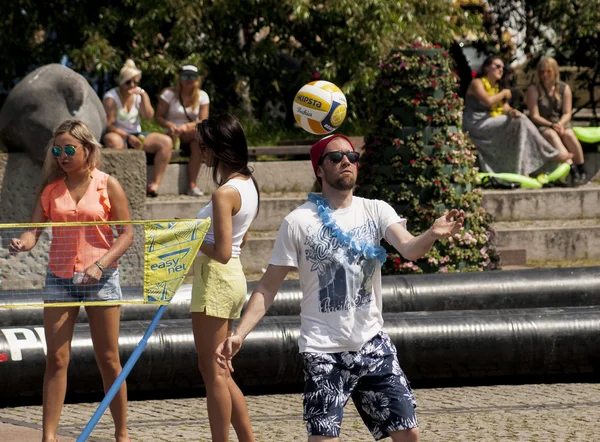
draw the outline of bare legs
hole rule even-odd
[[[122,369],[119,356],[118,343],[120,320],[120,306],[111,306],[107,307],[96,306],[92,307],[86,307],[95,356],[102,378],[105,393],[109,390],[120,373]],[[110,404],[110,409],[115,425],[115,441],[120,442],[128,442],[128,434],[126,426],[127,416],[127,391],[125,381]]]
[[[54,442],[56,438],[56,433],[66,393],[67,383],[67,369],[69,364],[71,352],[71,342],[75,323],[79,307],[45,307],[44,312],[44,325],[47,350],[46,366],[43,387],[43,442]],[[87,307],[91,335],[94,347],[95,356],[102,376],[105,392],[109,389],[121,370],[118,349],[118,341],[120,317],[120,306],[112,307]],[[115,438],[117,442],[125,442],[129,439],[126,427],[126,388],[124,384],[110,406],[115,425]]]
[[[156,193],[162,180],[165,171],[170,161],[173,145],[172,139],[167,135],[159,133],[151,133],[144,139],[143,148],[145,152],[154,154],[154,173],[151,181],[147,189],[149,193]],[[108,148],[113,148],[120,149],[127,148],[127,145],[121,137],[121,136],[113,132],[109,132],[104,135],[103,139],[104,145]]]
[[[231,333],[232,320],[207,316],[204,312],[200,313],[194,312],[192,316],[192,321],[195,344],[198,355],[199,368],[203,378],[206,390],[208,414],[213,442],[227,442],[229,438],[229,426],[231,422],[240,442],[253,442],[254,440],[249,416],[245,400],[241,391],[230,375],[229,371],[220,367],[216,360],[215,353],[217,346],[227,338]]]
[[[61,413],[65,398],[67,385],[67,373],[71,352],[71,341],[75,322],[79,309],[78,307],[46,307],[43,312],[45,336],[47,348],[46,366],[43,383],[43,416],[42,420],[43,430],[42,442],[55,442],[56,434]]]
[[[164,173],[170,161],[172,152],[173,144],[172,140],[168,135],[157,133],[150,133],[146,138],[143,145],[143,149],[145,152],[154,154],[154,175],[148,187],[148,193],[157,192]]]
[[[193,191],[197,186],[196,182],[198,177],[201,166],[201,160],[199,146],[199,142],[196,130],[183,133],[180,137],[182,143],[189,144],[190,150],[190,156],[188,166],[188,191]]]
[[[584,163],[584,158],[582,148],[572,129],[566,129],[561,137],[554,129],[548,128],[542,134],[546,140],[548,140],[563,156],[570,153],[572,156],[574,164],[578,165]]]

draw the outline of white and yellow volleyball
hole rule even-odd
[[[297,93],[294,99],[293,108],[294,117],[299,125],[305,130],[313,134],[322,135],[330,133],[336,130],[342,123],[346,117],[347,107],[346,97],[340,89],[331,82],[318,80],[304,85]]]

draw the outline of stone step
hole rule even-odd
[[[525,266],[527,263],[527,254],[525,249],[497,249],[497,250],[501,257],[501,263],[502,267],[519,266]]]
[[[314,190],[316,181],[311,162],[307,161],[260,161],[258,162],[250,162],[249,166],[254,169],[254,175],[262,192],[309,192]],[[158,191],[159,195],[180,195],[186,193],[188,179],[187,164],[168,164]],[[202,166],[196,183],[204,193],[211,193],[215,188],[212,178],[212,170]],[[147,182],[152,177],[154,167],[150,165],[147,169]]]
[[[146,205],[146,219],[170,219],[174,217],[181,218],[195,218],[197,213],[201,207],[208,203],[210,196],[197,197],[183,196],[174,197],[160,196],[157,198],[147,198]],[[278,197],[262,196],[261,201],[260,210],[257,218],[253,222],[251,228],[254,231],[277,231],[286,215],[306,201],[306,193],[293,194],[289,193],[284,197]]]
[[[575,219],[573,220],[551,220],[507,221],[496,222],[493,226],[498,236],[496,244],[499,248],[514,249],[526,249],[527,259],[534,260],[558,260],[600,258],[600,220],[594,219]]]
[[[290,160],[286,161],[256,161],[250,162],[250,166],[254,168],[256,177],[262,192],[307,192],[315,190],[315,179],[311,163],[307,160]],[[158,193],[162,195],[176,195],[185,194],[187,190],[187,164],[169,164],[163,177]],[[204,193],[210,193],[215,189],[209,169],[202,167],[196,183]],[[600,153],[586,153],[586,171],[589,178],[594,177],[600,169]],[[147,169],[147,178],[151,177],[153,172],[153,166],[149,165]],[[554,189],[543,189],[544,192]],[[516,190],[507,192],[520,192]]]
[[[493,215],[496,222],[513,221],[563,219],[567,220],[600,218],[600,185],[590,184],[577,188],[563,188],[532,190],[488,190],[484,191],[483,205],[489,213]],[[251,227],[255,230],[276,230],[281,221],[292,210],[306,201],[306,192],[284,192],[273,198],[270,193],[263,193],[261,200],[261,210],[258,218]],[[146,198],[146,219],[165,219],[175,217],[183,218],[194,217],[199,209],[208,202],[210,196],[196,197],[164,195],[157,198]]]
[[[590,183],[590,184],[576,188],[556,188],[535,190],[529,189],[505,190],[488,190],[484,191],[483,205],[489,213],[493,215],[495,221],[509,221],[567,219],[565,220],[600,218],[600,185]]]

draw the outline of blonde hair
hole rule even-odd
[[[42,169],[42,179],[38,194],[41,193],[46,186],[56,180],[66,176],[65,172],[59,165],[57,159],[52,152],[56,138],[61,135],[67,133],[79,141],[87,153],[87,164],[90,172],[99,166],[101,162],[101,151],[102,147],[96,139],[86,123],[79,120],[66,120],[54,129],[52,137],[47,145],[45,160]]]
[[[141,77],[142,71],[136,67],[135,63],[132,59],[128,59],[123,66],[120,71],[119,76],[119,85],[122,85],[131,79],[137,76]]]
[[[536,71],[536,85],[538,90],[538,94],[541,95],[542,90],[547,96],[547,92],[540,78],[540,72],[546,68],[552,71],[556,86],[555,91],[554,98],[557,100],[561,99],[558,88],[558,84],[560,80],[559,68],[558,64],[554,58],[550,57],[544,57],[539,61]]]
[[[195,83],[194,81],[195,86],[193,91],[192,108],[193,110],[198,104],[200,99],[200,95],[202,78],[199,74]],[[180,100],[180,95],[182,90],[181,85],[181,74],[179,74],[175,85],[173,89],[174,93],[174,100]],[[183,103],[182,104],[183,107]]]

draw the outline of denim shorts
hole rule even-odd
[[[410,429],[418,426],[415,410],[416,402],[411,388],[398,362],[396,349],[387,334],[380,332],[356,352],[326,353],[303,353],[305,388],[303,396],[304,418],[307,422],[308,436],[320,436],[339,437],[343,415],[343,408],[351,397],[363,421],[376,440],[388,437],[391,432]]]
[[[115,267],[111,268],[107,268],[103,271],[103,275],[97,283],[91,284],[77,284],[73,283],[73,278],[61,278],[55,275],[48,269],[45,281],[45,291],[44,300],[52,302],[77,302],[110,301],[117,301],[122,299],[122,293],[119,281],[119,269]]]

